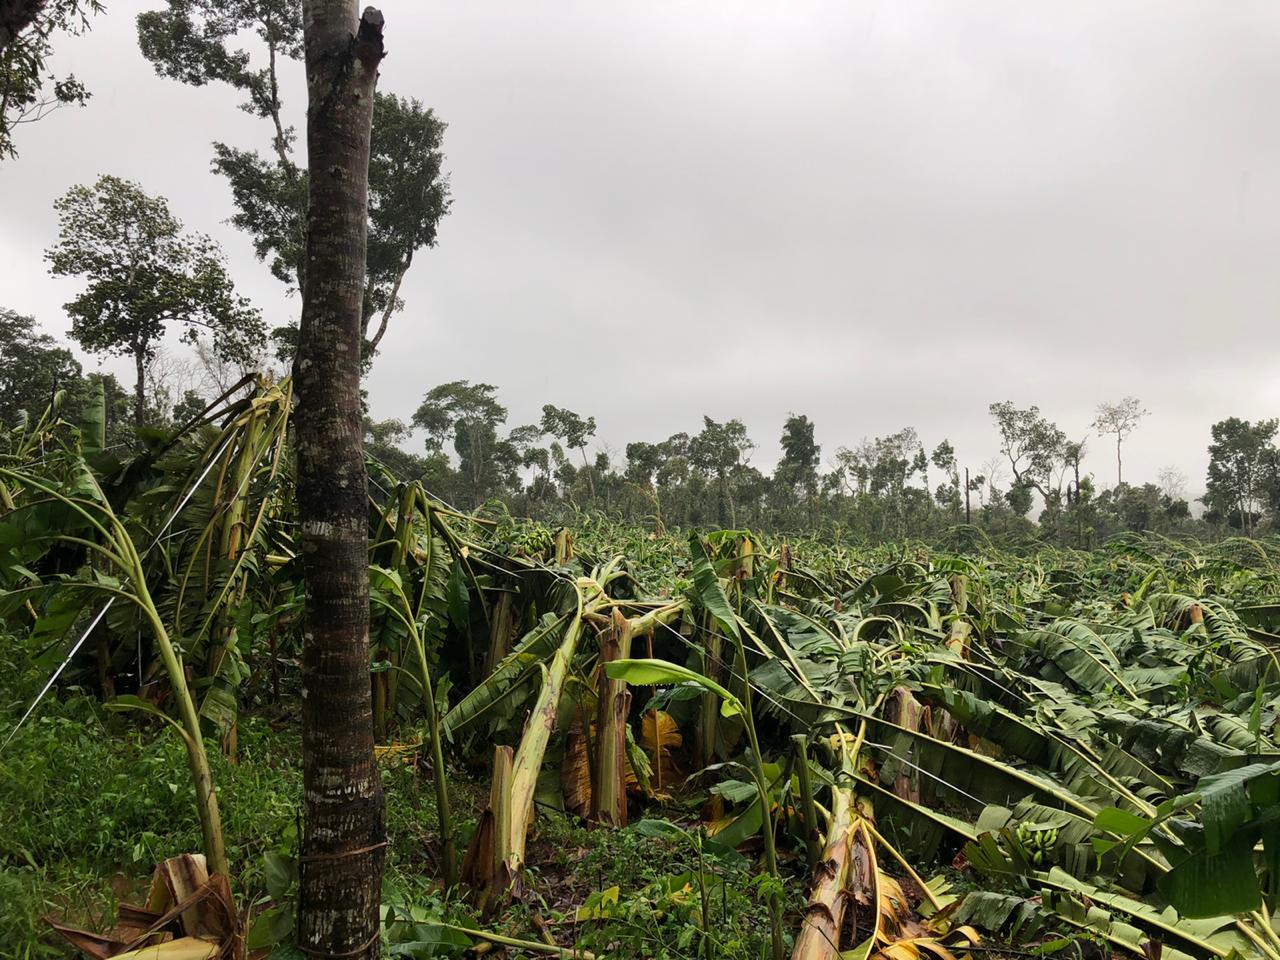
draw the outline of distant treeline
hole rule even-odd
[[[741,421],[704,418],[698,432],[677,432],[659,443],[629,442],[622,457],[587,450],[596,438],[596,419],[547,404],[538,423],[510,427],[494,386],[457,381],[431,388],[409,422],[368,420],[366,449],[398,478],[421,479],[432,492],[464,510],[501,500],[511,512],[556,522],[590,511],[668,528],[725,527],[838,534],[869,540],[935,536],[958,523],[969,523],[995,536],[1045,539],[1066,545],[1089,546],[1117,532],[1142,530],[1209,537],[1231,533],[1254,535],[1275,530],[1280,516],[1280,455],[1276,449],[1277,421],[1224,420],[1211,426],[1204,509],[1194,517],[1181,475],[1164,469],[1156,480],[1128,481],[1123,474],[1123,444],[1147,413],[1134,397],[1100,405],[1088,437],[1073,441],[1035,406],[1021,409],[1006,401],[989,406],[1001,454],[980,464],[967,463],[946,438],[928,446],[911,427],[822,455],[811,419],[789,414],[779,440],[781,456],[769,474],[749,462],[757,446]],[[105,386],[110,442],[123,447],[137,444],[137,391],[126,390],[111,374],[85,373],[71,352],[21,314],[0,309],[0,421],[8,425],[42,414],[56,391],[62,391],[62,416],[73,421],[99,381]],[[194,359],[182,362],[160,353],[145,371],[144,428],[166,430],[182,425],[242,374],[198,343]],[[1091,441],[1106,445],[1106,489],[1085,464]],[[425,448],[411,449],[414,427],[426,434]]]

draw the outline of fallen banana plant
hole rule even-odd
[[[71,927],[51,919],[45,921],[78,950],[96,960],[240,960],[243,956],[243,933],[226,875],[209,875],[203,856],[189,854],[168,859],[156,867],[146,905],[120,905],[118,925],[110,936]]]
[[[499,747],[495,757],[495,781],[506,780],[505,789],[491,793],[490,803],[464,864],[463,877],[475,892],[475,901],[483,910],[492,910],[508,894],[518,895],[537,780],[550,739],[556,728],[559,703],[585,626],[601,618],[607,630],[616,629],[612,611],[617,603],[607,592],[610,585],[624,576],[619,557],[593,570],[590,576],[576,578],[574,586],[575,607],[548,665],[536,662],[542,679],[539,693],[527,719],[518,745],[511,758],[508,777],[505,748]],[[660,605],[623,623],[624,635],[639,636],[680,615],[681,603]],[[613,766],[608,776],[625,785],[625,751],[617,750],[607,753]],[[506,675],[507,658],[488,682]],[[611,679],[621,679],[610,670],[606,672]],[[619,802],[625,802],[625,791],[619,794]],[[621,686],[615,695],[624,695]]]

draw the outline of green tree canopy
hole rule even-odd
[[[439,451],[450,439],[458,457],[464,495],[472,505],[518,483],[518,471],[522,464],[530,428],[517,428],[512,437],[501,438],[498,431],[507,418],[507,408],[496,400],[496,387],[489,384],[475,384],[462,380],[438,385],[428,392],[412,417],[413,425],[426,431],[428,449]]]
[[[588,442],[595,434],[596,422],[594,417],[583,418],[569,409],[547,404],[542,407],[542,416],[540,424],[542,432],[563,441],[567,448],[582,451],[585,465],[585,448]]]
[[[0,353],[0,424],[11,424],[24,415],[36,418],[51,403],[56,392],[74,386],[82,377],[82,368],[71,352],[50,335],[37,331],[34,318],[0,307],[0,341],[5,347]]]
[[[755,445],[750,439],[742,420],[732,419],[720,424],[707,416],[703,417],[703,430],[689,440],[688,454],[692,465],[704,475],[716,479],[719,491],[717,510],[719,524],[737,526],[737,513],[734,492],[735,475]]]
[[[1033,405],[1027,408],[1018,408],[1008,401],[991,404],[989,408],[1000,435],[1001,451],[1008,461],[1017,486],[1028,487],[1040,493],[1047,505],[1057,500],[1059,493],[1053,481],[1054,471],[1068,460],[1068,442],[1064,432],[1040,413],[1038,406]]]
[[[264,343],[264,330],[260,313],[236,293],[217,244],[205,234],[186,233],[163,197],[148,196],[137,183],[104,174],[93,186],[75,186],[54,204],[59,216],[59,241],[45,253],[53,275],[85,277],[85,291],[64,306],[72,320],[72,337],[89,352],[129,356],[135,363],[135,421],[145,423],[146,407],[145,371],[169,325],[176,323],[189,343],[206,334],[218,356],[248,363]]]
[[[97,0],[3,0],[0,4],[0,159],[14,157],[17,153],[13,137],[15,128],[41,119],[62,106],[85,104],[91,93],[72,75],[61,77],[54,75],[48,66],[53,50],[53,38],[60,33],[80,34],[89,28],[89,17],[102,11],[104,6]]]
[[[295,133],[286,120],[278,79],[280,61],[302,59],[301,4],[296,0],[168,0],[166,8],[140,14],[137,21],[140,49],[159,74],[195,86],[221,81],[244,93],[243,110],[271,122],[271,156],[215,142],[213,168],[229,181],[236,209],[232,222],[251,236],[256,252],[280,281],[301,290],[305,265],[303,254],[308,189],[307,172],[294,158]],[[438,221],[449,211],[449,182],[442,170],[445,123],[417,100],[376,92],[370,158],[366,285],[362,313],[365,358],[370,357],[385,333],[391,316],[403,306],[399,289],[417,251],[435,244]],[[273,331],[283,355],[292,356],[296,324]],[[241,45],[252,37],[252,50]]]
[[[1273,443],[1280,425],[1276,418],[1254,422],[1232,417],[1212,425],[1206,491],[1203,501],[1214,519],[1222,520],[1239,529],[1247,536],[1252,534],[1266,507],[1274,504],[1280,458]]]
[[[792,489],[800,488],[812,494],[816,487],[821,448],[815,441],[815,426],[809,418],[803,415],[789,414],[784,424],[780,444],[783,452],[775,473],[779,482]]]

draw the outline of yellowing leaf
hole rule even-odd
[[[112,960],[211,960],[219,954],[221,949],[218,943],[193,937],[184,937],[168,942],[144,947],[116,955]]]
[[[575,913],[575,921],[581,921],[602,918],[608,916],[610,912],[607,908],[618,905],[620,894],[620,887],[615,885],[591,896]]]

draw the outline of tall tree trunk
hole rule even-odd
[[[1120,434],[1117,434],[1116,454],[1117,464],[1117,486],[1122,485],[1122,472],[1121,449],[1121,439]]]
[[[580,448],[584,465],[584,471],[587,475],[589,486],[589,493],[594,504],[595,498],[596,500],[593,473],[586,456],[585,446]]]
[[[300,893],[299,944],[309,955],[371,960],[378,956],[380,891],[385,855],[385,813],[379,773],[373,755],[372,709],[368,671],[367,479],[363,457],[360,388],[362,304],[366,265],[368,170],[373,100],[378,65],[383,55],[381,13],[369,7],[358,21],[355,0],[303,0],[303,19],[309,106],[307,135],[310,173],[305,288],[295,367],[297,395],[298,502],[306,589],[303,671],[304,828]]]
[[[135,382],[134,412],[135,426],[140,427],[145,425],[146,412],[145,399],[146,353],[136,349],[134,353],[136,375]]]

